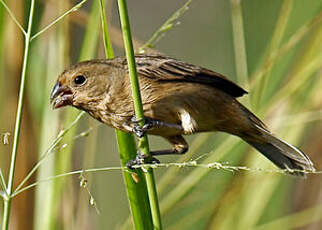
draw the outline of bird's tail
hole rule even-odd
[[[274,136],[259,119],[253,114],[249,110],[242,106],[242,110],[245,112],[249,122],[251,131],[238,136],[242,137],[241,138],[260,152],[277,166],[282,169],[286,169],[286,171],[290,174],[298,176],[305,176],[305,172],[314,172],[315,170],[312,162],[307,155],[297,148],[286,142]]]
[[[287,169],[288,173],[299,176],[304,176],[306,170],[311,172],[315,171],[315,169],[312,162],[307,155],[302,152],[298,149],[284,141],[276,137],[271,134],[265,134],[265,141],[263,142],[249,141],[245,140],[260,152],[266,157],[270,160],[281,169]]]

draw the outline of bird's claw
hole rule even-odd
[[[141,127],[140,125],[136,124],[134,124],[134,126],[132,130],[135,135],[140,138],[142,138],[146,133],[149,129],[151,129],[152,126],[148,123],[146,124],[145,124]]]
[[[134,164],[135,165],[152,164],[159,164],[160,162],[159,160],[155,158],[150,155],[142,154],[139,150],[138,153],[135,159],[130,160],[126,165],[128,168],[133,169]]]
[[[152,128],[153,126],[151,122],[150,123],[148,119],[144,119],[145,120],[145,124],[142,126],[139,125],[139,121],[140,122],[144,120],[142,119],[138,119],[138,121],[134,115],[131,119],[132,124],[133,122],[133,127],[132,131],[137,137],[142,138],[148,130]]]

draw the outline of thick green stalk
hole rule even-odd
[[[7,191],[8,197],[4,201],[4,208],[3,219],[2,230],[7,230],[8,229],[11,204],[12,197],[11,197],[14,179],[15,166],[19,140],[21,124],[22,116],[22,112],[24,99],[24,95],[26,79],[26,74],[30,44],[31,31],[32,27],[33,18],[34,10],[35,0],[31,0],[28,25],[27,33],[25,35],[25,43],[23,63],[22,68],[20,85],[18,103],[17,111],[16,115],[15,128],[13,145],[11,159],[10,169],[9,174]]]
[[[144,176],[142,170],[138,169],[134,170],[123,171],[123,175],[125,184],[127,189],[127,193],[128,197],[133,220],[134,225],[136,229],[145,229],[147,230],[152,229],[153,225],[148,196],[147,188]],[[133,135],[123,132],[119,130],[116,130],[116,135],[118,142],[119,149],[121,161],[121,165],[125,166],[127,162],[136,157],[136,144]],[[114,58],[114,53],[111,42],[109,37],[108,28],[104,7],[104,0],[99,0],[100,6],[101,18],[103,33],[103,38],[105,50],[106,58]],[[137,179],[133,180],[133,175]]]
[[[153,223],[152,218],[151,211],[146,183],[143,171],[140,169],[131,170],[123,171],[123,175],[131,210],[134,225],[136,230],[148,230],[153,229]],[[119,149],[121,161],[122,166],[125,166],[127,162],[128,162],[136,157],[136,145],[135,141],[134,136],[123,132],[116,129],[116,134],[118,142]]]
[[[118,0],[118,4],[119,8],[121,24],[122,28],[124,42],[127,60],[132,89],[132,95],[133,99],[136,118],[140,121],[138,125],[143,126],[144,124],[144,116],[143,109],[140,92],[139,84],[137,75],[135,59],[134,54],[129,21],[126,2],[125,0]],[[148,194],[151,208],[154,229],[162,229],[161,222],[161,218],[158,201],[156,188],[153,174],[153,170],[151,168],[146,170],[145,176],[148,190]],[[149,155],[149,148],[148,139],[146,135],[140,140],[139,145],[140,151],[144,154]]]

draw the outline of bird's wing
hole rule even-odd
[[[213,71],[190,64],[173,59],[161,56],[145,56],[138,55],[136,58],[137,70],[139,74],[152,80],[163,82],[187,82],[203,84],[209,85],[221,90],[225,92],[234,97],[239,97],[247,93],[246,91],[233,82],[228,79],[222,75]]]

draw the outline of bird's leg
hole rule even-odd
[[[166,137],[165,137],[169,142],[173,144],[173,149],[154,151],[150,151],[150,155],[146,155],[139,151],[138,150],[137,155],[135,159],[131,160],[127,163],[127,167],[132,168],[133,165],[141,165],[146,163],[153,164],[157,164],[161,162],[157,159],[152,156],[166,155],[179,154],[183,154],[188,151],[188,145],[184,139],[181,135],[176,136]]]
[[[155,119],[150,118],[146,117],[143,119],[145,119],[145,123],[142,127],[138,124],[143,120],[136,120],[135,116],[133,116],[131,120],[131,121],[134,125],[132,130],[135,135],[140,138],[142,138],[148,130],[149,130],[156,127],[164,127],[177,129],[182,130],[182,128],[180,125],[176,124],[169,123]]]
[[[188,150],[188,145],[184,138],[180,135],[177,136],[165,137],[172,145],[173,143],[173,147],[172,149],[164,150],[152,151],[149,153],[153,156],[164,155],[183,154],[186,153]]]

